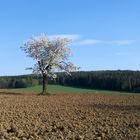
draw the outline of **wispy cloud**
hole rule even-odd
[[[78,34],[53,34],[55,35],[51,35],[47,36],[51,39],[56,38],[68,38],[72,40],[72,45],[78,45],[82,46],[87,45],[92,45],[103,44],[110,45],[108,44],[113,45],[121,45],[119,46],[126,45],[130,45],[134,43],[136,41],[134,40],[105,40],[91,39],[84,39]]]
[[[119,40],[107,41],[103,40],[89,39],[85,39],[83,40],[78,40],[74,42],[73,41],[73,45],[92,45],[101,44],[105,44],[120,45],[129,45],[134,43],[136,41],[134,40]]]
[[[120,56],[124,56],[133,55],[129,52],[117,52],[116,55]]]
[[[93,45],[98,44],[103,42],[101,40],[91,39],[84,39],[86,40],[82,40],[73,42],[73,45]]]
[[[119,40],[115,41],[112,41],[112,44],[121,45],[129,45],[134,43],[136,41],[134,40]],[[111,42],[110,41],[110,43],[111,43]]]
[[[74,41],[79,39],[81,37],[77,34],[57,34],[55,35],[50,35],[47,37],[52,38],[68,38]]]

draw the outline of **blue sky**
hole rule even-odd
[[[81,68],[81,70],[119,70],[117,69],[126,70],[126,69],[133,70],[140,70],[140,4],[140,0],[19,0],[0,0],[0,75],[17,75],[31,73],[31,71],[26,71],[25,68],[33,66],[33,62],[32,59],[26,57],[26,55],[20,50],[20,46],[22,46],[24,41],[25,41],[33,35],[38,36],[43,32],[48,36],[54,36],[56,35],[67,36],[73,39],[73,42],[69,46],[72,50],[74,54],[70,59],[70,60]]]

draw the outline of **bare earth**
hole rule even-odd
[[[140,95],[115,95],[107,94],[109,95],[97,94],[61,94],[45,96],[39,96],[32,93],[22,93],[15,95],[10,95],[10,94],[9,91],[0,91],[1,92],[5,92],[9,93],[9,94],[0,94],[0,140],[27,140],[25,139],[34,140],[62,140],[60,139],[69,140],[140,140]]]

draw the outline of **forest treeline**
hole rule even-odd
[[[128,70],[124,71],[119,70],[115,71],[96,71],[80,72],[76,72],[72,73],[72,76],[64,76],[64,73],[60,73],[57,79],[56,80],[56,84],[58,84],[68,86],[78,87],[94,89],[114,90],[119,91],[138,92],[140,92],[140,71],[130,71]]]
[[[23,75],[19,76],[6,76],[0,77],[0,88],[7,88],[5,89],[10,88],[24,88],[38,85],[40,84],[39,82],[39,78],[37,76],[31,75]]]
[[[84,88],[95,89],[114,90],[121,91],[136,92],[140,92],[140,71],[124,71],[118,70],[116,71],[85,71],[75,72],[71,73],[71,76],[69,76],[62,72],[63,73],[57,73],[57,78],[53,80],[51,79],[49,79],[49,84],[57,84],[67,86],[77,87]],[[0,88],[21,88],[33,86],[38,85],[42,83],[41,77],[40,76],[30,75],[24,75],[22,76],[14,76],[0,77]]]

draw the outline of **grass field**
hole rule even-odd
[[[64,86],[58,85],[48,85],[48,92],[51,93],[84,93],[82,94],[89,93],[98,93],[113,94],[131,94],[131,93],[123,92],[115,91],[102,90],[90,89],[77,88]],[[31,91],[35,92],[40,93],[42,89],[42,86],[34,86],[36,87],[23,88],[17,89],[15,90],[26,91]],[[134,94],[133,92],[132,95],[133,94]]]

